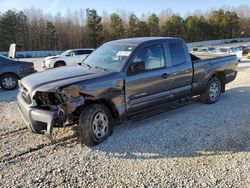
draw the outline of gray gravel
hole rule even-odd
[[[43,136],[33,134],[27,129],[18,113],[16,99],[17,91],[0,91],[0,179],[0,187],[224,187],[250,187],[250,63],[240,64],[238,78],[228,85],[226,93],[222,95],[218,103],[210,105],[195,103],[139,121],[120,124],[115,127],[113,135],[102,144],[93,148],[83,147],[79,144],[75,132],[75,127],[69,127],[64,132],[60,129],[55,142],[51,142]]]

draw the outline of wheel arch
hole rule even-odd
[[[65,61],[63,60],[58,60],[56,61],[55,61],[53,66],[54,68],[57,63],[62,63],[66,66],[67,65]]]
[[[81,107],[79,108],[84,109],[84,107],[88,106],[88,105],[96,103],[98,104],[102,104],[106,106],[109,110],[111,114],[113,119],[115,119],[119,118],[119,113],[114,104],[111,100],[103,99],[87,99],[86,101],[85,99],[85,104]]]
[[[221,71],[219,72],[214,73],[210,79],[213,77],[218,77],[216,78],[220,79],[221,83],[221,88],[222,86],[221,91],[223,94],[225,91],[225,73],[222,71]]]
[[[22,79],[18,76],[19,75],[13,72],[5,72],[1,74],[0,75],[1,78],[3,76],[9,74],[13,75],[17,77],[17,79]]]

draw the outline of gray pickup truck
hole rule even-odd
[[[85,61],[80,65],[55,69],[37,73],[27,77],[21,80],[20,89],[18,96],[18,101],[23,118],[33,132],[42,134],[51,135],[53,127],[62,127],[68,124],[78,123],[82,141],[85,145],[90,146],[98,144],[105,140],[112,132],[112,125],[114,121],[123,120],[137,114],[142,114],[146,111],[159,108],[163,103],[192,96],[200,95],[201,100],[205,103],[210,104],[215,103],[219,98],[221,93],[225,92],[225,85],[236,78],[237,73],[236,68],[238,63],[235,55],[210,59],[202,60],[195,56],[190,54],[185,43],[182,39],[174,38],[169,38],[158,37],[154,38],[135,38],[112,41],[104,44],[87,57]]]

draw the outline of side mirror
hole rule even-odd
[[[67,57],[71,55],[69,54],[64,55],[67,56]]]
[[[145,62],[143,61],[136,61],[132,62],[132,63],[130,67],[130,74],[133,74],[145,71]]]

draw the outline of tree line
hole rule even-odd
[[[183,38],[188,42],[240,37],[250,37],[250,15],[240,15],[235,11],[230,11],[221,9],[202,14],[194,14],[184,17],[177,14],[162,15],[150,14],[139,19],[135,14],[131,13],[127,15],[122,15],[118,13],[107,14],[100,16],[95,9],[90,9],[82,10],[73,14],[69,14],[65,17],[59,13],[55,16],[45,15],[39,10],[30,9],[25,11],[19,11],[9,10],[0,14],[0,51],[7,51],[11,43],[21,44],[23,50],[64,50],[72,48],[87,47],[91,47],[95,48],[107,41],[123,38],[132,37],[163,36],[179,37]]]

